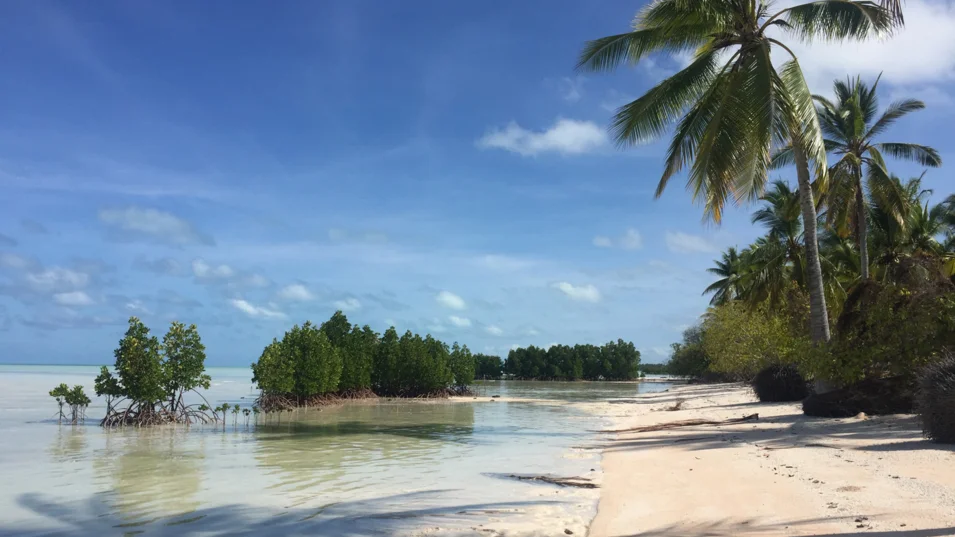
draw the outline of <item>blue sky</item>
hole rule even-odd
[[[5,3],[0,13],[0,220],[0,363],[108,363],[129,315],[141,316],[160,335],[172,319],[199,324],[211,365],[243,365],[257,358],[263,346],[294,323],[323,320],[340,307],[355,321],[383,331],[389,324],[468,344],[474,351],[504,354],[514,345],[633,340],[648,362],[665,360],[669,344],[706,309],[707,268],[726,246],[747,244],[760,232],[749,224],[749,207],[729,211],[721,227],[706,225],[678,179],[658,201],[651,196],[662,167],[663,142],[621,152],[607,142],[605,128],[614,109],[680,67],[682,60],[662,57],[612,75],[577,75],[572,69],[581,44],[588,39],[626,30],[639,2],[355,2],[36,2]],[[900,96],[923,97],[930,109],[905,119],[889,135],[895,139],[933,144],[950,160],[955,70],[955,7],[949,2],[908,1],[906,30],[887,44],[798,46],[809,80],[822,93],[838,75],[882,76],[883,105]],[[952,191],[945,169],[930,172],[925,181],[941,195]],[[901,176],[921,172],[910,166],[897,166]]]

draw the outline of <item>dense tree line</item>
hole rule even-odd
[[[512,377],[520,379],[549,380],[631,380],[639,376],[640,353],[632,343],[619,339],[615,342],[609,342],[600,347],[593,345],[576,345],[572,347],[565,345],[554,345],[547,349],[533,346],[511,350],[504,364],[504,372]]]
[[[494,356],[482,354],[474,354],[475,372],[475,378],[490,380],[496,380],[502,378],[504,371],[504,364],[502,360],[499,356]]]
[[[252,365],[253,381],[262,391],[261,402],[264,408],[313,404],[329,397],[360,397],[374,394],[388,396],[410,397],[429,396],[463,392],[474,380],[475,362],[468,347],[454,343],[451,347],[429,335],[422,337],[409,331],[400,336],[392,326],[381,336],[367,326],[352,325],[342,312],[338,311],[320,327],[308,322],[300,326],[296,325],[280,339],[276,339],[265,348],[258,361]]]
[[[667,363],[641,363],[638,367],[640,372],[643,374],[652,375],[661,375],[668,374]]]

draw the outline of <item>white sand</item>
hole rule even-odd
[[[689,419],[723,420],[758,413],[760,421],[718,426],[704,425],[661,431],[612,435],[603,457],[604,482],[597,515],[590,528],[590,537],[666,536],[809,535],[819,537],[834,535],[873,535],[883,537],[927,537],[955,535],[955,448],[923,441],[915,416],[827,419],[803,417],[799,403],[758,403],[747,387],[723,385],[677,387],[663,393],[641,395],[627,401],[603,404],[603,415],[612,416],[618,429]],[[681,399],[686,399],[679,411],[663,410]]]

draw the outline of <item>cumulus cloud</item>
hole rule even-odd
[[[80,307],[95,304],[91,297],[82,291],[73,291],[71,292],[57,293],[53,295],[53,299],[57,304],[65,306]]]
[[[345,312],[357,310],[362,307],[361,302],[354,297],[347,298],[335,301],[333,304],[336,308]]]
[[[201,259],[197,259],[192,262],[192,268],[193,274],[197,279],[205,281],[222,281],[230,279],[236,275],[236,271],[230,266],[223,264],[214,266]]]
[[[443,306],[455,310],[463,310],[467,307],[465,301],[459,296],[448,291],[440,291],[436,297],[436,301]]]
[[[635,228],[628,228],[623,235],[615,239],[605,236],[598,235],[593,238],[592,243],[595,247],[608,248],[616,247],[627,250],[634,250],[642,248],[643,244],[642,235]]]
[[[472,326],[472,321],[468,318],[451,315],[448,320],[455,326],[460,328],[464,328]]]
[[[130,301],[125,304],[125,308],[130,311],[135,313],[144,314],[148,315],[152,313],[145,305],[141,300],[135,299]]]
[[[550,128],[544,131],[531,131],[523,128],[513,121],[504,128],[491,130],[476,142],[477,147],[484,149],[501,149],[525,156],[534,156],[544,153],[557,153],[567,155],[575,155],[591,152],[605,146],[608,140],[605,130],[594,122],[565,119],[561,118]]]
[[[873,79],[881,73],[883,81],[895,85],[909,85],[919,87],[927,83],[939,84],[943,87],[949,87],[955,76],[955,6],[952,2],[919,0],[907,0],[904,10],[905,26],[890,38],[879,41],[871,40],[863,42],[817,43],[807,44],[788,39],[803,68],[811,89],[819,93],[828,93],[834,79],[845,79],[846,73],[859,74],[866,78]],[[791,0],[775,7],[782,8],[796,2]]]
[[[233,299],[229,302],[234,308],[244,313],[250,317],[256,318],[279,319],[283,319],[287,316],[279,311],[254,305],[243,299]]]
[[[485,329],[486,333],[493,336],[499,336],[503,335],[503,330],[499,326],[493,325],[488,325]]]
[[[554,283],[554,287],[562,292],[571,299],[577,301],[590,302],[595,303],[601,301],[601,295],[598,289],[594,286],[590,284],[578,286],[573,285],[567,282]]]
[[[25,280],[27,284],[33,291],[41,293],[68,292],[79,289],[87,286],[90,281],[90,275],[85,273],[61,267],[53,267],[35,272],[30,272],[25,275]]]
[[[18,241],[15,239],[4,234],[0,234],[0,246],[10,247],[14,247],[18,245]]]
[[[215,241],[209,236],[200,232],[189,222],[170,213],[155,209],[132,206],[124,209],[104,209],[99,212],[99,219],[111,229],[114,237],[121,240],[144,239],[179,246],[190,244],[215,245]]]
[[[281,289],[278,294],[280,299],[288,301],[297,301],[302,302],[314,300],[314,296],[310,290],[303,284],[290,284]]]
[[[665,236],[665,241],[668,248],[671,252],[680,253],[712,253],[716,251],[715,246],[702,237],[679,232],[667,232]]]

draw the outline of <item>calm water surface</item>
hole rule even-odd
[[[95,401],[85,426],[58,426],[52,418],[57,406],[47,393],[56,383],[84,384],[89,394],[98,368],[82,366],[0,366],[0,535],[417,535],[423,532],[475,536],[501,520],[517,521],[548,536],[558,527],[579,527],[593,517],[595,491],[560,489],[502,479],[499,474],[597,475],[599,456],[592,431],[605,425],[587,410],[586,402],[625,397],[669,387],[664,384],[600,383],[490,382],[476,386],[477,398],[452,402],[376,401],[314,409],[248,424],[242,415],[223,426],[168,427],[103,431],[96,423],[104,411],[102,401]],[[248,368],[210,368],[214,386],[205,394],[214,406],[224,401],[249,406],[255,397]],[[491,395],[535,399],[531,402],[492,402]]]

